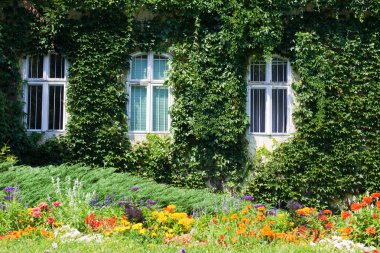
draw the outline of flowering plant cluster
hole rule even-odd
[[[86,241],[99,240],[105,236],[129,236],[159,243],[174,243],[188,246],[197,245],[214,244],[220,247],[233,247],[241,245],[250,245],[275,242],[288,243],[309,243],[313,245],[331,244],[338,249],[346,249],[353,252],[358,249],[374,253],[380,245],[380,193],[374,193],[364,197],[359,201],[352,203],[349,210],[343,210],[338,216],[328,209],[319,211],[315,208],[308,207],[294,201],[288,204],[289,211],[270,208],[266,205],[261,203],[255,204],[253,196],[243,196],[241,199],[243,206],[229,211],[225,209],[217,214],[208,214],[198,217],[193,217],[183,212],[177,212],[175,205],[170,204],[163,208],[158,208],[156,201],[150,199],[145,201],[136,202],[123,200],[114,205],[100,207],[89,204],[76,210],[82,214],[77,215],[72,213],[74,205],[70,206],[64,200],[52,202],[41,202],[37,205],[29,208],[24,207],[14,198],[6,198],[6,206],[0,210],[0,240],[6,240],[41,237],[51,239],[59,237],[63,240],[82,240]],[[14,196],[15,187],[7,187],[3,190],[9,196]],[[81,221],[76,225],[72,226],[71,220],[78,217]]]

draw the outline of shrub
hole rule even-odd
[[[129,171],[140,176],[142,176],[154,179],[157,182],[163,183],[167,183],[171,182],[172,173],[171,166],[171,157],[170,153],[171,143],[171,138],[167,136],[161,137],[157,135],[152,134],[148,134],[146,141],[140,142],[134,145],[131,153],[130,160]]]

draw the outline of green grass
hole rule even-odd
[[[307,244],[259,244],[249,248],[243,246],[226,248],[215,244],[209,244],[202,246],[182,246],[159,244],[155,244],[143,243],[139,241],[135,241],[128,238],[110,238],[100,243],[94,242],[62,242],[54,240],[49,241],[45,239],[8,241],[0,241],[0,252],[22,252],[39,253],[43,252],[56,253],[61,253],[65,252],[74,253],[91,253],[95,252],[106,253],[125,253],[144,253],[148,252],[161,253],[180,253],[183,247],[186,253],[213,253],[232,252],[269,253],[309,253],[314,252],[318,253],[341,252],[331,247],[328,248],[314,247]],[[57,242],[58,247],[55,249],[52,248],[52,242]]]
[[[112,168],[99,168],[95,169],[79,165],[63,165],[57,166],[38,167],[34,168],[25,166],[14,166],[5,171],[0,173],[0,189],[9,186],[19,186],[23,196],[23,200],[29,204],[34,204],[39,201],[46,199],[48,195],[53,196],[54,192],[52,181],[52,177],[60,179],[62,183],[70,177],[72,181],[78,178],[82,183],[84,192],[95,192],[101,200],[108,194],[116,193],[116,200],[120,200],[123,193],[127,198],[132,194],[139,199],[152,199],[159,202],[161,206],[169,204],[175,204],[178,210],[190,212],[195,208],[205,208],[211,210],[224,199],[228,198],[226,195],[210,193],[207,189],[182,189],[162,184],[158,184],[152,180],[135,176],[128,173],[119,173]],[[129,189],[133,186],[138,186],[142,188],[139,191],[133,192]],[[220,203],[217,207],[221,207]]]

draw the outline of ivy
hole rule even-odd
[[[272,1],[260,0],[249,1],[153,0],[65,0],[39,1],[25,0],[21,3],[7,0],[1,3],[1,33],[9,35],[0,37],[0,67],[2,71],[0,103],[2,115],[7,115],[9,122],[17,122],[22,116],[20,97],[21,78],[18,73],[18,59],[29,54],[55,52],[63,54],[70,62],[67,108],[69,116],[65,141],[72,162],[131,169],[131,146],[128,136],[126,106],[128,99],[125,90],[125,76],[128,70],[130,54],[137,51],[170,52],[173,56],[168,84],[172,89],[175,100],[171,112],[172,142],[168,151],[171,161],[163,159],[165,166],[157,165],[162,170],[171,170],[167,174],[172,182],[181,186],[202,187],[206,185],[218,190],[239,187],[251,172],[246,135],[248,124],[246,112],[246,79],[248,60],[253,55],[265,57],[276,53],[291,59],[300,80],[293,85],[298,106],[293,116],[297,131],[289,141],[280,145],[264,164],[254,163],[256,167],[251,176],[249,191],[272,202],[294,199],[319,205],[327,205],[351,193],[379,189],[379,184],[375,179],[379,169],[379,58],[379,5],[377,1],[287,0]],[[156,150],[150,151],[144,146],[141,157],[153,154],[161,159],[164,155]],[[2,144],[15,136],[9,131],[0,135]],[[15,101],[14,112],[8,114],[7,101]],[[146,171],[141,167],[141,173],[150,173],[155,164],[154,158]],[[132,163],[143,164],[138,154]],[[19,133],[25,134],[21,126]]]

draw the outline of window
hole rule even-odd
[[[169,55],[164,54],[140,53],[133,56],[131,60],[131,67],[129,77],[129,123],[130,131],[135,133],[158,132],[168,132],[170,119],[168,114],[170,103],[171,95],[168,87],[164,85],[169,68]]]
[[[51,54],[47,56],[36,55],[27,57],[24,61],[24,79],[27,83],[24,89],[26,120],[27,129],[31,131],[60,131],[64,130],[65,120],[65,111],[64,106],[65,90],[67,82],[66,73],[66,66],[67,66],[65,58],[57,54]]]
[[[290,65],[288,61],[278,57],[268,61],[257,59],[252,59],[249,66],[248,85],[248,104],[247,108],[250,120],[250,133],[259,134],[285,134],[289,132],[290,94],[291,94],[290,87]]]

